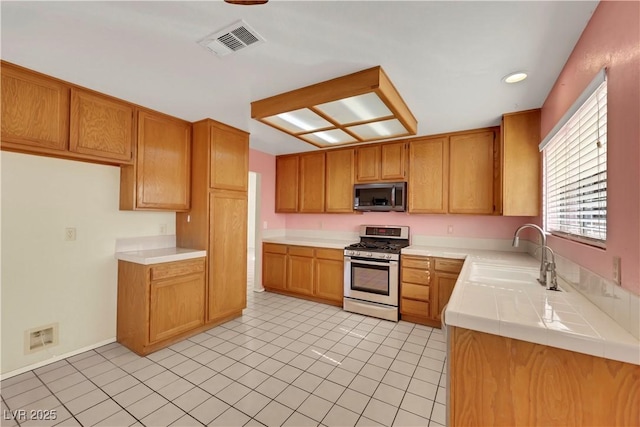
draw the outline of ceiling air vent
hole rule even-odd
[[[219,56],[225,56],[243,49],[250,46],[262,43],[266,40],[242,20],[240,20],[225,28],[207,36],[197,43]]]

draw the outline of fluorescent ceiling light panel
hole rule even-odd
[[[397,118],[380,122],[375,122],[349,127],[346,129],[363,139],[382,139],[405,135],[409,134],[407,130]]]
[[[322,104],[314,107],[340,124],[346,124],[358,122],[368,121],[385,117],[393,116],[393,114],[376,93],[369,93]]]
[[[299,109],[299,110],[277,114],[277,115],[265,118],[264,120],[276,126],[289,132],[296,133],[307,132],[319,129],[333,127],[333,125],[329,122],[309,109]]]
[[[347,133],[343,131],[338,129],[333,129],[335,130],[321,131],[303,135],[301,136],[307,141],[320,146],[325,146],[328,144],[340,144],[357,142],[357,140]]]

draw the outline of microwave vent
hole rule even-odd
[[[197,43],[218,56],[225,56],[234,53],[251,46],[260,44],[265,42],[264,38],[252,28],[243,20],[239,20],[231,25],[226,27],[207,36]]]

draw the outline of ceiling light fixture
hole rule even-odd
[[[515,72],[508,75],[503,78],[504,83],[516,83],[522,81],[528,77],[527,73],[523,72],[519,71],[521,72]]]
[[[223,0],[227,3],[237,5],[259,5],[264,4],[268,2],[268,0]]]
[[[417,133],[417,121],[381,67],[377,66],[369,69],[260,100],[251,103],[251,117],[288,134],[319,147],[325,147],[413,135]]]

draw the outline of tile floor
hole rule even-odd
[[[344,312],[339,308],[274,294],[249,292],[247,308],[241,317],[142,358],[116,342],[2,381],[0,392],[2,399],[2,426],[60,425],[65,426],[169,426],[319,426],[437,426],[445,424],[445,342],[440,330],[404,322],[395,323]],[[51,416],[55,410],[55,420],[25,420],[24,415]]]

